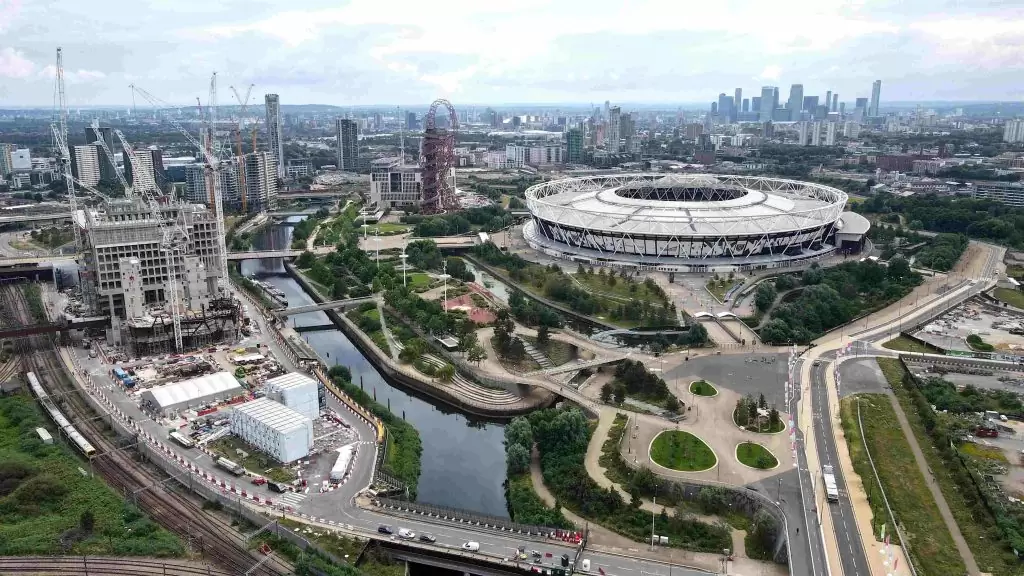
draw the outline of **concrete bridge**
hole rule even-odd
[[[376,296],[366,296],[368,297],[353,298],[329,301],[323,303],[289,308],[281,310],[275,311],[275,315],[282,318],[294,315],[345,307],[375,301]]]
[[[71,216],[70,211],[66,213],[32,214],[16,215],[0,216],[0,224],[34,222],[59,221],[70,220]]]
[[[591,360],[582,362],[571,362],[557,366],[524,373],[524,376],[549,376],[557,374],[572,372],[617,362],[627,358],[627,354],[615,353]]]

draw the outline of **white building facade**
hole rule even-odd
[[[304,415],[286,406],[268,398],[262,398],[235,406],[231,414],[230,425],[232,433],[281,463],[287,464],[309,455],[313,445],[313,428],[312,421]]]

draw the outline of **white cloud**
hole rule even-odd
[[[100,71],[83,69],[71,70],[65,68],[64,73],[66,83],[82,83],[105,79],[107,75]],[[51,79],[55,78],[56,74],[56,65],[47,65],[39,71],[38,76],[42,78]]]
[[[10,47],[0,50],[0,77],[12,78],[16,79],[21,78],[25,78],[31,75],[35,68],[34,64],[23,55],[23,53]]]
[[[760,80],[775,81],[779,80],[781,76],[781,68],[777,65],[767,65],[763,70],[756,78],[756,79]]]

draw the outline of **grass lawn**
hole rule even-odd
[[[414,291],[418,289],[424,289],[428,288],[432,281],[432,278],[427,273],[421,272],[408,273],[407,271],[406,280],[409,288]]]
[[[376,232],[380,235],[390,235],[401,234],[407,232],[411,229],[408,225],[393,223],[382,223],[369,226],[367,230],[368,235],[372,235]]]
[[[622,302],[634,299],[661,303],[661,295],[650,290],[644,283],[629,279],[624,279],[616,275],[610,274],[601,275],[595,272],[594,274],[570,274],[573,278],[595,295],[604,296],[616,302]]]
[[[901,335],[884,343],[882,347],[892,350],[919,353],[937,353],[937,348],[919,343],[911,339]]]
[[[859,400],[866,440],[874,462],[885,464],[878,466],[879,476],[889,502],[908,540],[910,558],[924,575],[965,574],[965,568],[929,490],[926,480],[919,469],[887,396],[882,394],[861,394],[843,399],[841,407],[842,423],[854,468],[864,485],[872,511],[872,526],[876,539],[884,523],[891,532],[893,525],[886,511],[882,495],[869,463],[860,434],[857,417],[857,404]]]
[[[1024,292],[1014,290],[1006,288],[995,288],[992,295],[997,299],[1010,305],[1019,308],[1024,309]]]
[[[680,471],[702,471],[712,468],[718,460],[710,447],[697,437],[685,431],[670,430],[660,433],[652,444],[650,452],[651,459],[656,463],[667,468]]]
[[[923,451],[929,467],[934,473],[934,477],[944,495],[959,528],[982,571],[997,574],[1016,574],[1019,570],[1019,564],[1011,551],[1002,545],[1003,539],[999,529],[991,517],[976,517],[965,502],[941,455],[934,449],[931,438],[927,433],[907,390],[901,384],[904,371],[897,359],[878,358],[878,363],[893,389]],[[943,572],[936,573],[958,573],[954,571]]]
[[[276,482],[291,482],[297,477],[294,471],[282,466],[267,455],[260,452],[237,437],[229,435],[208,444],[210,450],[226,458],[243,466],[248,470],[262,475]],[[236,451],[241,450],[247,454],[244,458]]]
[[[296,532],[301,532],[304,537],[314,542],[328,552],[345,561],[354,562],[366,544],[366,540],[354,537],[350,537],[334,532],[312,528],[305,524],[286,518],[282,518],[277,521],[282,525]]]
[[[736,455],[738,460],[745,465],[754,468],[766,470],[775,468],[779,463],[777,459],[769,450],[758,444],[750,442],[743,442],[738,445],[736,449]]]
[[[1012,266],[1007,266],[1007,275],[1014,278],[1019,279],[1024,278],[1024,266],[1010,265]]]
[[[706,283],[706,287],[720,302],[724,302],[725,296],[728,291],[735,283],[735,281],[730,281],[725,278],[721,278],[718,280],[710,280]]]
[[[123,500],[99,478],[86,475],[89,467],[58,434],[37,403],[27,393],[0,398],[0,532],[0,555],[92,555],[172,557],[184,555],[185,551],[180,541]],[[38,427],[46,428],[55,439],[52,445],[43,444],[34,431]],[[82,518],[88,512],[93,518],[91,527],[83,525]],[[63,537],[70,549],[64,549],[60,541]]]
[[[712,397],[717,395],[717,389],[711,384],[704,380],[699,380],[690,383],[689,388],[690,392],[697,396],[708,397]]]

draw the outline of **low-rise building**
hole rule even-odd
[[[313,446],[313,426],[310,418],[286,406],[268,398],[262,398],[235,406],[231,414],[230,423],[232,433],[276,460],[286,464],[308,456]]]

